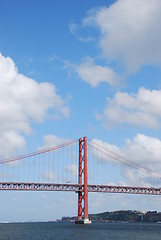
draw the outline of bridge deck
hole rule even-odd
[[[78,192],[82,191],[83,192],[84,185],[74,184],[66,184],[46,183],[28,183],[8,182],[0,182],[0,190],[6,190],[31,191],[69,191]],[[161,188],[146,187],[126,186],[120,186],[100,185],[88,185],[88,192],[93,192],[112,193],[119,193],[138,194],[144,194],[157,195],[161,195]]]

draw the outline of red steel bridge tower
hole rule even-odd
[[[85,137],[79,140],[79,155],[78,152],[78,139],[60,145],[28,154],[6,159],[0,160],[0,190],[39,191],[65,191],[76,192],[78,195],[78,219],[74,222],[77,224],[90,224],[91,222],[88,217],[88,192],[117,193],[138,194],[161,195],[161,176],[158,172],[142,166],[137,163],[127,160],[126,157],[119,155],[106,148],[105,148],[93,141],[88,140],[88,146],[90,150],[88,157],[88,163],[91,158],[92,162],[88,166],[89,168],[95,166],[90,173],[90,180],[88,184],[87,161],[87,138]],[[75,173],[76,178],[69,181],[68,168],[73,166],[78,168],[78,177]],[[128,173],[129,168],[131,175],[135,177],[134,183],[130,181]],[[61,156],[63,161],[61,161],[59,150],[63,149],[66,147],[67,153],[62,152]],[[120,179],[116,179],[113,175],[113,170],[114,166],[117,171],[117,177]],[[74,144],[76,146],[75,150],[72,148],[70,153],[67,147]],[[112,169],[112,181],[108,173],[110,173],[110,169]],[[63,175],[65,168],[67,175]],[[99,165],[101,158],[105,161],[101,161],[101,165]],[[103,173],[106,178],[103,181]],[[79,157],[79,167],[77,163]],[[49,173],[53,173],[51,177]],[[147,187],[147,183],[151,185]],[[143,187],[139,185],[143,183]],[[107,183],[112,182],[112,184]],[[75,168],[74,171],[76,173]]]
[[[79,142],[79,164],[78,179],[78,183],[79,185],[83,186],[79,188],[78,195],[78,220],[75,221],[76,224],[90,224],[91,222],[88,217],[88,183],[87,164],[87,139],[85,136],[82,140],[80,137]],[[82,180],[84,180],[84,184],[82,185]],[[83,211],[84,213],[84,219],[83,216]],[[84,206],[81,205],[84,203]],[[84,179],[83,177],[84,175]]]

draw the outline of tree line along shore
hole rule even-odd
[[[153,211],[149,211],[145,212],[129,210],[122,210],[118,211],[106,212],[94,214],[89,214],[89,219],[93,221],[104,222],[161,222],[161,212]],[[62,217],[61,221],[65,222],[69,222],[73,221],[77,219],[77,217]]]

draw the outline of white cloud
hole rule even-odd
[[[119,64],[125,66],[127,71],[132,72],[138,71],[143,65],[147,65],[152,64],[161,65],[161,34],[160,30],[161,16],[160,12],[161,10],[161,0],[118,0],[108,8],[106,7],[95,9],[90,10],[87,15],[83,20],[83,26],[97,26],[100,30],[101,35],[100,38],[100,46],[105,57],[109,60],[113,60],[119,62]]]
[[[54,172],[49,171],[45,171],[43,174],[42,178],[46,180],[44,181],[52,182],[56,182],[56,177]]]
[[[133,138],[133,140],[127,140],[126,145],[123,149],[123,153],[134,161],[140,163],[144,164],[146,167],[146,165],[153,166],[155,169],[157,163],[157,169],[159,164],[160,169],[161,167],[161,160],[160,162],[161,156],[161,141],[160,139],[144,135],[145,134],[137,134],[136,137]]]
[[[73,176],[78,176],[78,166],[76,164],[73,164],[66,166],[66,171],[70,172],[68,173],[71,174]]]
[[[79,41],[84,42],[86,43],[91,42],[95,40],[95,38],[91,36],[87,36],[85,35],[84,37],[80,32],[80,30],[83,28],[79,26],[79,25],[72,22],[69,24],[69,29],[72,34],[77,38],[78,38]],[[81,34],[82,36],[80,36]]]
[[[145,169],[150,169],[155,172],[159,172],[157,176],[161,176],[160,172],[161,170],[161,140],[157,138],[152,137],[142,134],[138,134],[131,140],[127,138],[125,145],[121,147],[114,145],[109,144],[111,143],[100,141],[102,140],[95,139],[91,140],[98,146],[100,146],[105,149],[110,153],[105,156],[101,154],[96,153],[100,161],[104,157],[103,161],[111,162],[112,161],[118,164],[118,168],[113,168],[113,174],[118,175],[118,169],[121,169],[121,174],[124,178],[124,183],[126,179],[129,184],[138,185],[143,184],[147,186],[152,184],[158,184],[158,180],[157,180],[151,176],[156,177],[156,175],[151,175]],[[116,157],[120,155],[122,160],[123,165],[120,165],[119,158]],[[115,154],[114,159],[109,156],[111,156],[110,152]],[[133,168],[126,166],[134,166],[134,171]],[[140,170],[135,171],[135,167]],[[96,155],[95,151],[92,153]],[[133,164],[127,162],[132,162]],[[115,159],[119,159],[116,161]],[[140,168],[140,166],[144,168]]]
[[[63,138],[59,137],[56,137],[58,136],[51,134],[47,134],[49,135],[45,135],[43,138],[44,142],[44,145],[40,148],[43,149],[51,147],[60,145],[71,140]]]
[[[116,85],[117,82],[118,84],[118,77],[112,69],[106,66],[97,65],[95,64],[93,59],[89,58],[86,58],[81,64],[76,66],[75,69],[81,79],[88,83],[93,87],[94,87],[98,86],[101,82],[105,82],[109,84],[110,85]]]
[[[3,146],[0,151],[0,157],[7,157],[14,154],[14,150],[19,150],[25,146],[25,140],[23,134],[30,134],[32,130],[31,121],[42,122],[46,117],[50,108],[53,113],[51,114],[55,115],[59,114],[65,117],[69,117],[69,109],[65,101],[56,93],[56,89],[54,85],[46,82],[40,83],[34,80],[23,75],[18,73],[18,69],[12,59],[8,57],[6,58],[0,54],[0,128],[1,134],[0,141]]]
[[[14,131],[7,131],[9,132],[5,131],[7,132],[2,132],[2,134],[0,138],[0,147],[1,145],[0,156],[3,157],[8,157],[8,153],[14,153],[15,149],[24,149],[25,147],[25,141],[24,137]],[[17,164],[17,162],[14,162],[14,164]]]
[[[79,25],[72,22],[69,24],[69,29],[72,34],[75,35],[79,27]]]
[[[160,196],[147,195],[127,194],[115,194],[95,193],[89,193],[89,213],[96,213],[108,211],[125,210],[135,210],[146,211],[151,210],[152,212],[155,208],[155,210],[160,212]]]
[[[138,127],[142,127],[155,129],[160,127],[161,125],[160,119],[161,117],[161,104],[160,106],[161,98],[161,90],[151,90],[143,88],[140,88],[137,94],[129,94],[125,92],[117,92],[114,97],[113,99],[107,98],[107,104],[104,109],[104,113],[101,117],[100,115],[96,116],[96,117],[100,119],[103,123],[104,127],[108,128],[110,127],[114,127],[119,124],[124,123],[132,125]]]

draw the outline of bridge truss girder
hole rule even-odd
[[[79,192],[83,192],[84,190],[84,185],[76,184],[66,184],[46,183],[26,183],[6,182],[0,182],[0,190],[9,190],[28,191],[60,191]],[[136,187],[135,185],[134,187],[128,186],[120,186],[100,185],[88,185],[88,192],[93,192],[112,193],[118,193],[137,194],[142,194],[157,195],[161,195],[161,188]]]

